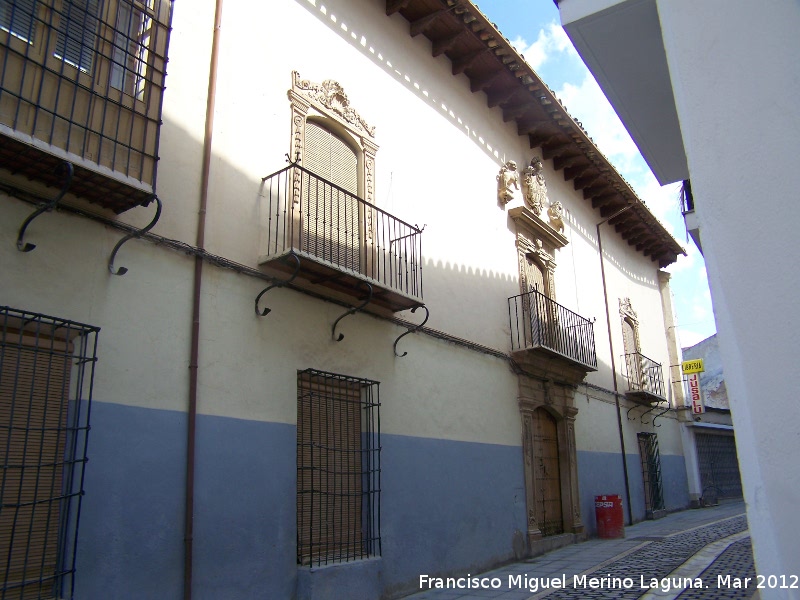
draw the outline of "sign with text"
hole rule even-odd
[[[700,387],[699,374],[695,372],[687,376],[687,379],[689,391],[689,397],[691,401],[692,411],[693,414],[701,414],[705,412],[701,389]]]
[[[683,361],[681,365],[683,375],[684,374],[690,374],[695,373],[704,372],[704,368],[703,359],[691,359],[693,360]]]

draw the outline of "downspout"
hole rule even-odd
[[[203,261],[200,255],[195,254],[192,317],[191,350],[189,369],[189,388],[185,506],[184,600],[191,600],[192,594],[193,541],[193,527],[196,425],[198,385],[200,320],[200,306],[202,282]],[[209,73],[200,196],[196,240],[196,246],[202,251],[204,247],[211,155],[220,33],[221,26],[222,0],[216,0],[215,15]]]
[[[628,517],[628,525],[633,525],[631,498],[625,446],[620,404],[619,397],[615,359],[611,330],[610,315],[606,278],[605,276],[602,244],[600,232],[600,226],[635,205],[629,204],[605,219],[596,224],[596,229],[601,270],[601,274],[607,324],[608,340],[610,351],[613,387],[617,416],[618,427],[622,457],[622,461]]]

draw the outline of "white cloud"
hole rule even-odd
[[[641,168],[634,164],[639,155],[638,149],[633,142],[597,83],[587,70],[580,84],[565,83],[563,87],[555,92],[570,114],[580,122],[598,147],[615,165],[622,172],[632,172]]]
[[[679,329],[679,334],[678,334],[680,346],[683,348],[687,348],[693,346],[707,338],[710,335],[705,335],[691,329]]]
[[[540,30],[536,42],[529,43],[519,35],[509,43],[523,56],[528,64],[536,70],[540,69],[543,64],[550,59],[556,58],[553,54],[565,54],[578,56],[571,42],[562,28],[553,21],[544,28]]]

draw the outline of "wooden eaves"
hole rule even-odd
[[[469,79],[471,92],[485,92],[489,108],[500,107],[505,122],[516,121],[519,135],[528,135],[531,148],[540,148],[542,160],[552,160],[554,169],[562,172],[566,181],[572,181],[576,191],[581,191],[585,200],[598,210],[601,218],[607,218],[629,205],[633,206],[610,219],[609,223],[623,239],[664,268],[675,261],[685,251],[637,196],[629,184],[598,149],[579,122],[572,118],[553,93],[490,21],[468,0],[386,0],[386,15],[400,13],[409,23],[409,32],[412,37],[423,35],[430,40],[433,57],[444,55],[451,59],[453,76],[463,73]]]

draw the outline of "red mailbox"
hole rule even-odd
[[[602,495],[600,496],[595,496],[595,508],[598,537],[604,539],[625,538],[622,500],[619,495]]]

